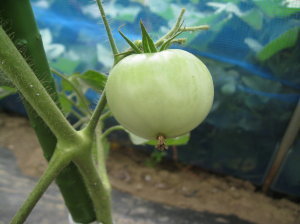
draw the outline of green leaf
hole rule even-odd
[[[17,89],[11,87],[5,86],[0,86],[0,100],[10,95],[17,93]]]
[[[155,140],[148,140],[138,136],[128,131],[127,132],[133,144],[138,145],[146,144],[155,146],[157,145],[157,141]],[[190,137],[190,133],[174,138],[172,138],[166,139],[166,143],[168,146],[172,145],[176,145],[176,146],[180,145],[184,145],[188,143]]]
[[[263,15],[260,11],[256,9],[253,9],[249,11],[241,16],[240,18],[250,26],[255,29],[258,30],[260,30],[262,28],[263,22]]]
[[[89,70],[84,73],[80,75],[76,75],[76,77],[80,78],[85,84],[94,90],[98,92],[102,92],[103,91],[107,80],[107,76],[105,74],[97,72],[98,71],[91,70]]]
[[[75,61],[64,58],[60,58],[55,62],[51,63],[51,66],[57,70],[59,70],[67,74],[71,74],[74,73],[74,72],[78,66],[80,62],[79,61]]]
[[[143,23],[142,22],[141,20],[140,23],[142,34],[142,41],[144,52],[145,53],[153,53],[157,52],[157,50],[153,41],[146,30],[146,29]]]
[[[135,52],[136,53],[142,53],[142,51],[128,38],[119,30],[119,32],[120,34],[131,47]]]
[[[72,107],[73,105],[70,99],[68,99],[66,94],[61,93],[60,95],[59,93],[59,100],[61,107],[62,111],[65,113],[70,113],[72,111]]]
[[[61,79],[61,86],[63,91],[73,91],[73,87],[72,86],[69,82],[64,79]]]
[[[291,47],[295,45],[298,37],[299,29],[300,28],[297,27],[293,28],[280,35],[280,36],[273,40],[269,43],[259,52],[258,51],[257,58],[262,61],[263,61],[269,58],[281,50]]]

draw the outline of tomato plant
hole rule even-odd
[[[60,188],[73,219],[77,222],[86,223],[96,220],[104,224],[113,224],[111,209],[111,188],[105,165],[106,153],[105,149],[106,137],[111,131],[123,129],[123,126],[112,126],[103,132],[103,120],[110,116],[110,112],[106,108],[107,99],[115,118],[126,128],[138,135],[150,139],[158,139],[158,149],[165,149],[165,138],[171,138],[188,132],[199,124],[206,116],[211,106],[213,98],[213,86],[211,77],[205,65],[193,55],[183,50],[167,50],[172,43],[184,43],[184,38],[175,38],[184,31],[206,30],[209,26],[182,27],[184,10],[182,10],[173,28],[156,42],[153,41],[141,22],[142,41],[131,42],[121,31],[120,33],[130,45],[131,49],[120,53],[116,45],[102,5],[102,0],[96,0],[103,20],[114,57],[114,67],[111,72],[106,85],[106,75],[93,71],[88,71],[83,74],[74,74],[70,77],[53,70],[51,71],[62,79],[62,84],[67,92],[74,91],[69,95],[62,95],[64,91],[59,94],[62,111],[46,89],[50,82],[41,83],[42,77],[37,76],[45,73],[33,70],[9,37],[1,25],[0,28],[0,73],[4,75],[32,108],[28,110],[37,112],[31,118],[37,134],[42,137],[41,141],[49,160],[49,164],[43,175],[11,221],[12,224],[24,223],[33,208],[53,180],[63,173]],[[97,89],[102,95],[92,113],[89,103],[84,96],[84,91],[88,88]],[[18,13],[23,11],[23,6],[12,1],[7,1],[5,7]],[[66,113],[71,113],[79,118],[78,122],[72,126],[68,121],[62,110]],[[32,36],[39,37],[31,32],[26,32],[25,42],[32,42],[32,48],[36,50],[36,38],[32,41]],[[25,17],[34,17],[27,0],[28,16],[21,17],[21,23]],[[53,138],[52,144],[53,148],[48,149],[50,134]],[[36,64],[43,54],[42,50],[35,61]],[[46,62],[43,70],[50,72]],[[27,29],[27,25],[17,27]],[[84,119],[80,119],[81,114],[85,115]],[[77,168],[77,173],[70,173]],[[53,94],[57,93],[53,87]],[[69,173],[64,172],[65,167]],[[12,16],[12,20],[18,17]],[[184,138],[179,141],[185,142]],[[33,19],[30,24],[34,23]]]

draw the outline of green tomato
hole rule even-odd
[[[112,69],[108,78],[106,86],[107,102],[112,113],[119,123],[135,135],[151,140],[156,139],[160,136],[167,138],[173,138],[188,133],[202,122],[210,110],[212,105],[214,92],[212,78],[206,66],[195,56],[185,51],[177,49],[172,49],[155,53],[139,54],[130,55],[122,60]]]

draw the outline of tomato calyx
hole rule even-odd
[[[175,38],[179,35],[184,32],[192,32],[201,30],[205,30],[209,29],[209,25],[191,26],[189,27],[183,26],[184,21],[183,16],[186,10],[183,8],[180,13],[175,24],[166,34],[160,37],[155,43],[151,38],[146,29],[142,21],[140,23],[142,34],[142,40],[137,40],[132,42],[124,33],[120,31],[120,26],[119,31],[120,34],[130,46],[131,48],[126,51],[118,53],[113,56],[116,58],[115,65],[123,59],[128,56],[134,54],[153,53],[163,51],[168,49],[172,44],[176,43],[181,45],[185,43],[187,39],[185,38]]]
[[[173,40],[179,35],[184,32],[184,29],[182,29],[183,21],[181,23],[174,32],[174,34],[172,35],[164,41],[161,45],[159,49],[158,48],[150,36],[145,27],[142,21],[140,21],[140,25],[142,34],[142,40],[135,41],[133,42],[122,32],[120,30],[118,31],[125,41],[129,44],[132,49],[128,51],[122,53],[117,56],[127,56],[131,54],[153,53],[159,52],[165,50],[167,50],[171,45]],[[182,41],[178,41],[179,43]]]
[[[161,135],[158,135],[157,139],[157,143],[156,148],[159,150],[164,151],[162,150],[167,150],[168,148],[168,146],[166,144],[165,140],[166,140],[165,136],[160,134]]]

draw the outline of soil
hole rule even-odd
[[[143,152],[134,150],[129,147],[125,147],[113,141],[111,144],[110,156],[107,163],[108,170],[111,182],[113,187],[119,190],[127,192],[139,197],[164,204],[176,206],[182,208],[187,208],[202,212],[204,211],[228,215],[235,215],[243,219],[259,224],[300,224],[300,205],[284,198],[278,199],[274,199],[256,191],[254,186],[249,182],[231,177],[218,175],[207,172],[200,169],[195,170],[183,165],[179,167],[174,165],[150,167],[145,166],[145,161],[149,156]],[[35,135],[27,119],[21,117],[0,113],[0,145],[11,150],[16,156],[18,165],[24,174],[33,177],[39,177],[47,165]]]

